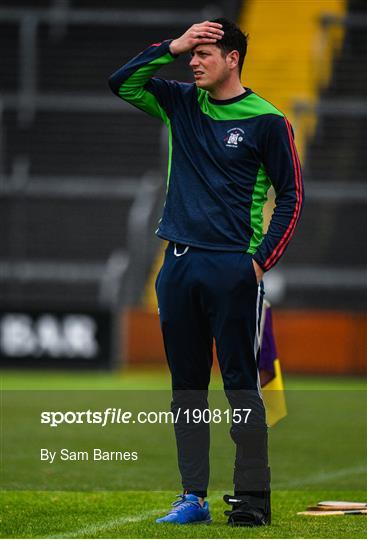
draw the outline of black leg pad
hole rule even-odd
[[[270,525],[271,521],[270,491],[265,491],[261,493],[239,495],[231,496],[226,494],[223,498],[224,502],[232,506],[232,511],[225,511],[225,515],[228,516],[228,525],[233,526],[253,527]]]

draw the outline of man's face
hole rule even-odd
[[[229,77],[230,71],[226,61],[226,57],[223,56],[221,50],[216,45],[208,44],[196,46],[191,52],[191,57],[190,66],[193,71],[196,85],[199,87],[209,91],[213,90]]]

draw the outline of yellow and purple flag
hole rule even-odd
[[[272,426],[287,415],[287,410],[284,391],[284,387],[279,359],[277,357],[276,345],[273,330],[271,306],[268,301],[264,301],[260,326],[260,345],[259,368],[260,381],[266,410],[267,425]]]

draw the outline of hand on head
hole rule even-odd
[[[172,41],[170,45],[170,50],[172,54],[181,54],[189,51],[199,44],[215,44],[218,40],[222,38],[224,33],[222,29],[222,25],[218,23],[207,21],[192,25],[187,31],[178,38]]]

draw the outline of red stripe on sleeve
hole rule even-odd
[[[285,233],[278,244],[265,262],[263,266],[265,270],[268,270],[271,265],[272,267],[281,256],[292,237],[299,217],[302,204],[302,192],[301,177],[300,164],[291,131],[290,124],[286,118],[284,118],[286,124],[292,156],[293,167],[295,176],[296,198],[296,203],[292,218]]]

